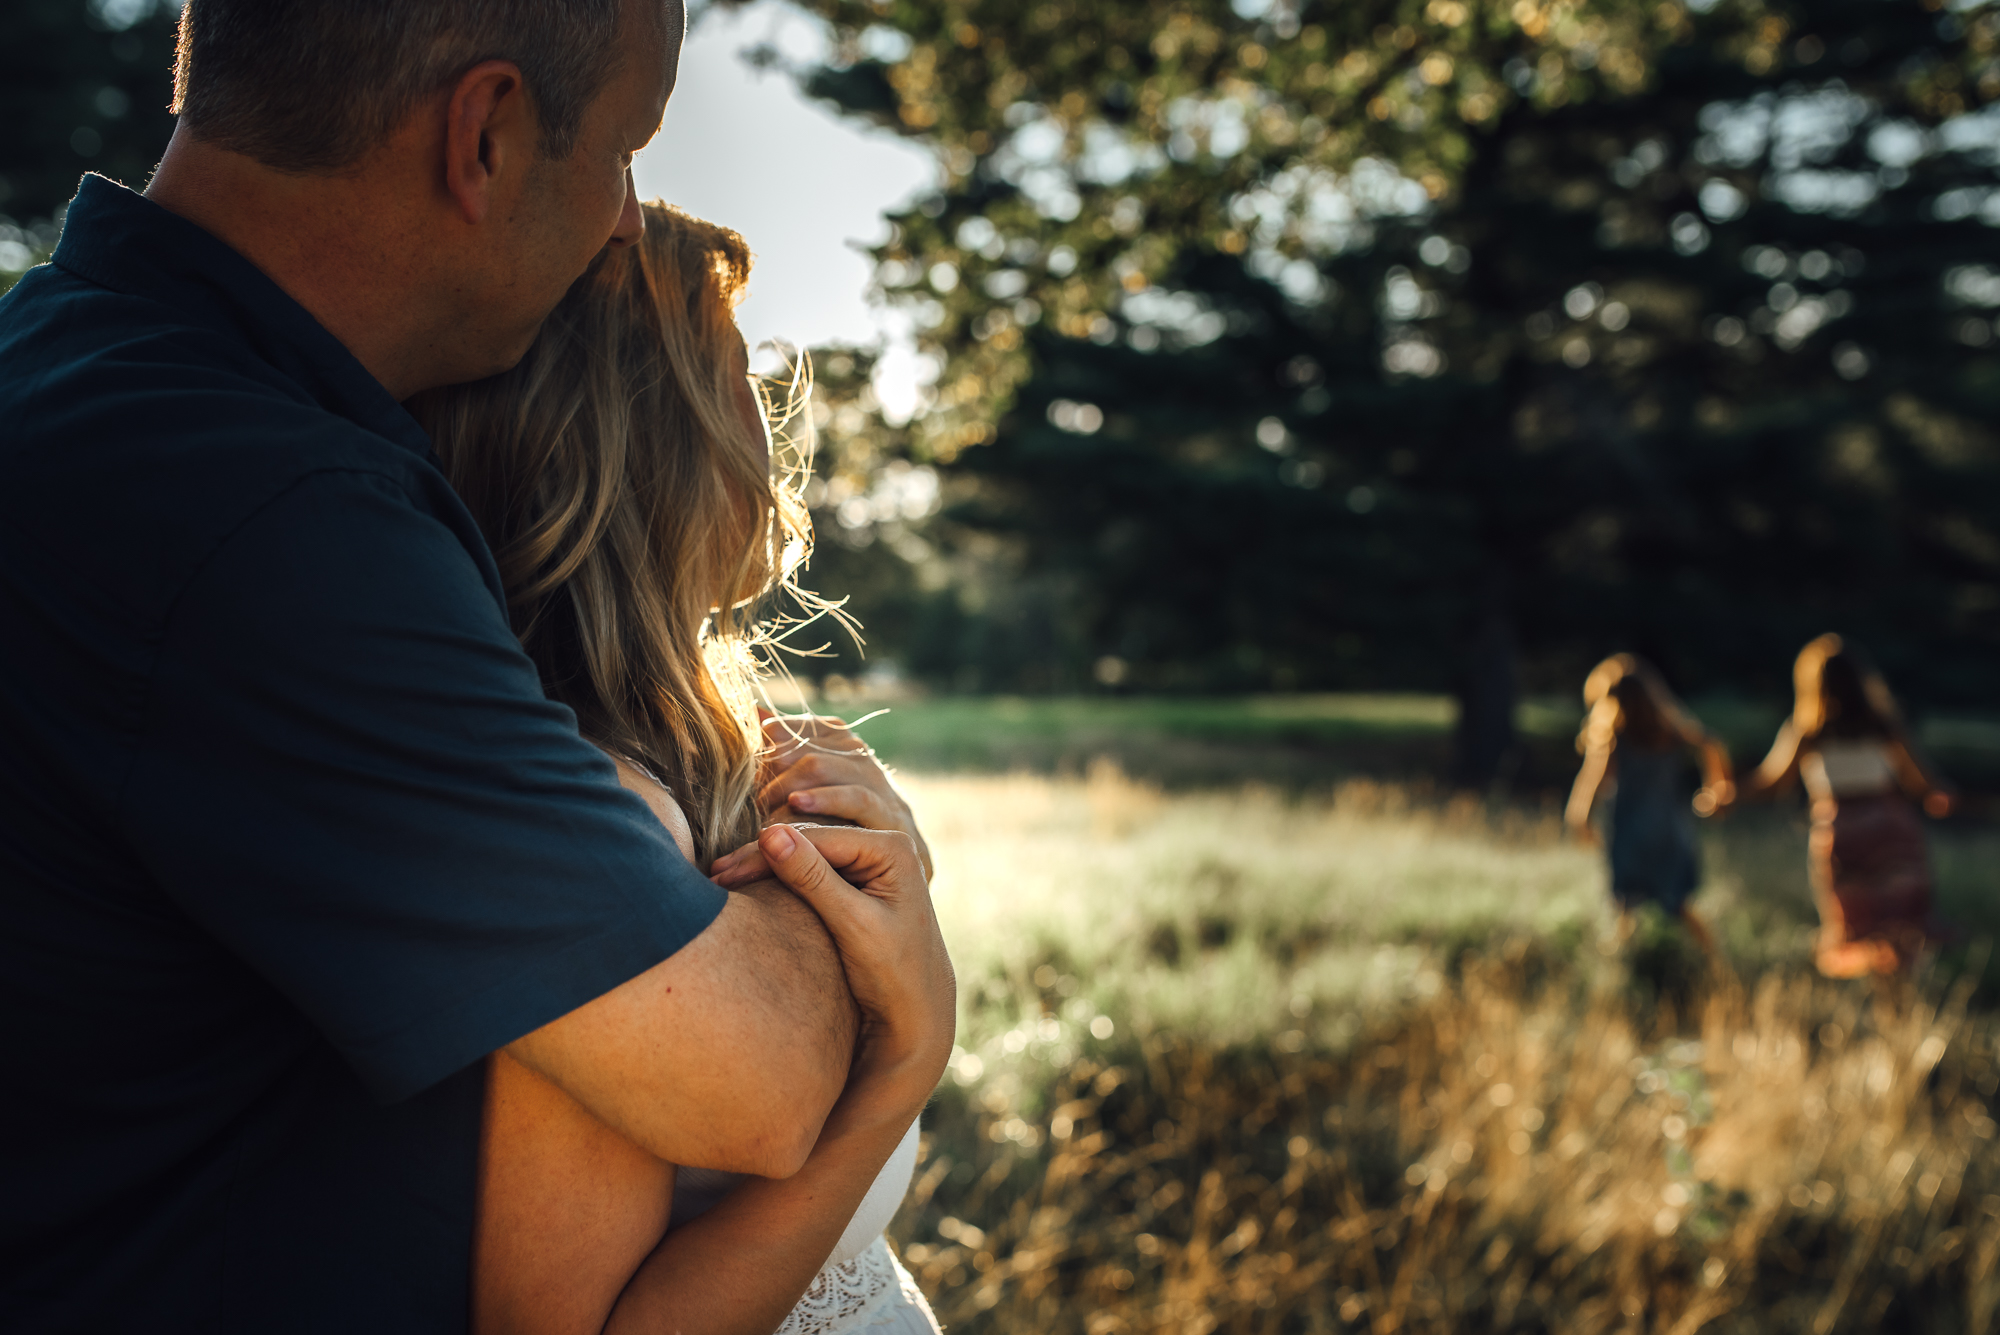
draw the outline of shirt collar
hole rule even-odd
[[[163,303],[185,319],[236,335],[330,412],[425,456],[431,443],[418,424],[337,338],[250,261],[205,230],[103,176],[88,174],[65,217],[63,232],[51,260],[58,266],[102,287]]]

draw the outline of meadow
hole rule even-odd
[[[1991,1108],[2000,1084],[2000,1015],[1987,1008],[1984,951],[2000,834],[1975,822],[1934,829],[1942,905],[1964,936],[1904,986],[1832,983],[1812,974],[1802,819],[1787,809],[1748,812],[1707,828],[1701,910],[1717,928],[1722,958],[1704,961],[1669,924],[1647,920],[1622,948],[1609,940],[1600,855],[1561,838],[1552,797],[1508,804],[1440,798],[1425,787],[1353,778],[1317,785],[1155,784],[1102,759],[1076,772],[905,773],[941,867],[934,892],[961,977],[960,1047],[931,1110],[915,1189],[891,1234],[950,1328],[969,1332],[1594,1331],[1990,1330],[2000,1309],[2000,1155]]]
[[[864,726],[878,752],[905,768],[930,773],[1082,772],[1094,759],[1113,758],[1128,771],[1176,788],[1234,785],[1247,777],[1286,789],[1321,787],[1353,777],[1395,778],[1416,786],[1444,769],[1456,710],[1448,697],[1427,694],[1359,693],[1216,697],[919,697],[877,701],[856,697],[846,679],[836,677],[816,707],[854,719],[883,710]],[[1564,696],[1529,696],[1516,711],[1520,748],[1508,779],[1514,791],[1540,792],[1566,785],[1575,770],[1580,701]],[[1982,794],[2000,793],[2000,716],[1959,715],[1915,719],[1919,742],[1960,783]],[[1754,765],[1769,745],[1784,712],[1777,703],[1724,696],[1694,699],[1696,714],[1728,745],[1741,765]]]

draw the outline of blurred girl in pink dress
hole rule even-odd
[[[1913,753],[1899,709],[1883,678],[1859,648],[1830,633],[1808,643],[1795,661],[1795,705],[1762,765],[1741,784],[1740,800],[1768,795],[1802,779],[1811,802],[1810,875],[1823,924],[1816,946],[1816,965],[1827,976],[1847,978],[1900,972],[1910,966],[1931,934],[1932,880],[1918,805],[1935,818],[1950,813],[1953,796]]]

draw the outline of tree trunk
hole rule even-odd
[[[1453,737],[1450,776],[1454,788],[1484,791],[1511,778],[1520,760],[1514,717],[1518,696],[1516,641],[1504,594],[1496,587],[1483,597],[1459,676],[1456,695],[1460,711]]]

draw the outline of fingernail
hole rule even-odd
[[[782,859],[790,856],[796,845],[796,837],[782,825],[765,832],[765,847],[771,856]]]
[[[795,809],[809,811],[815,809],[817,805],[817,799],[811,792],[802,792],[793,794],[788,801]]]

